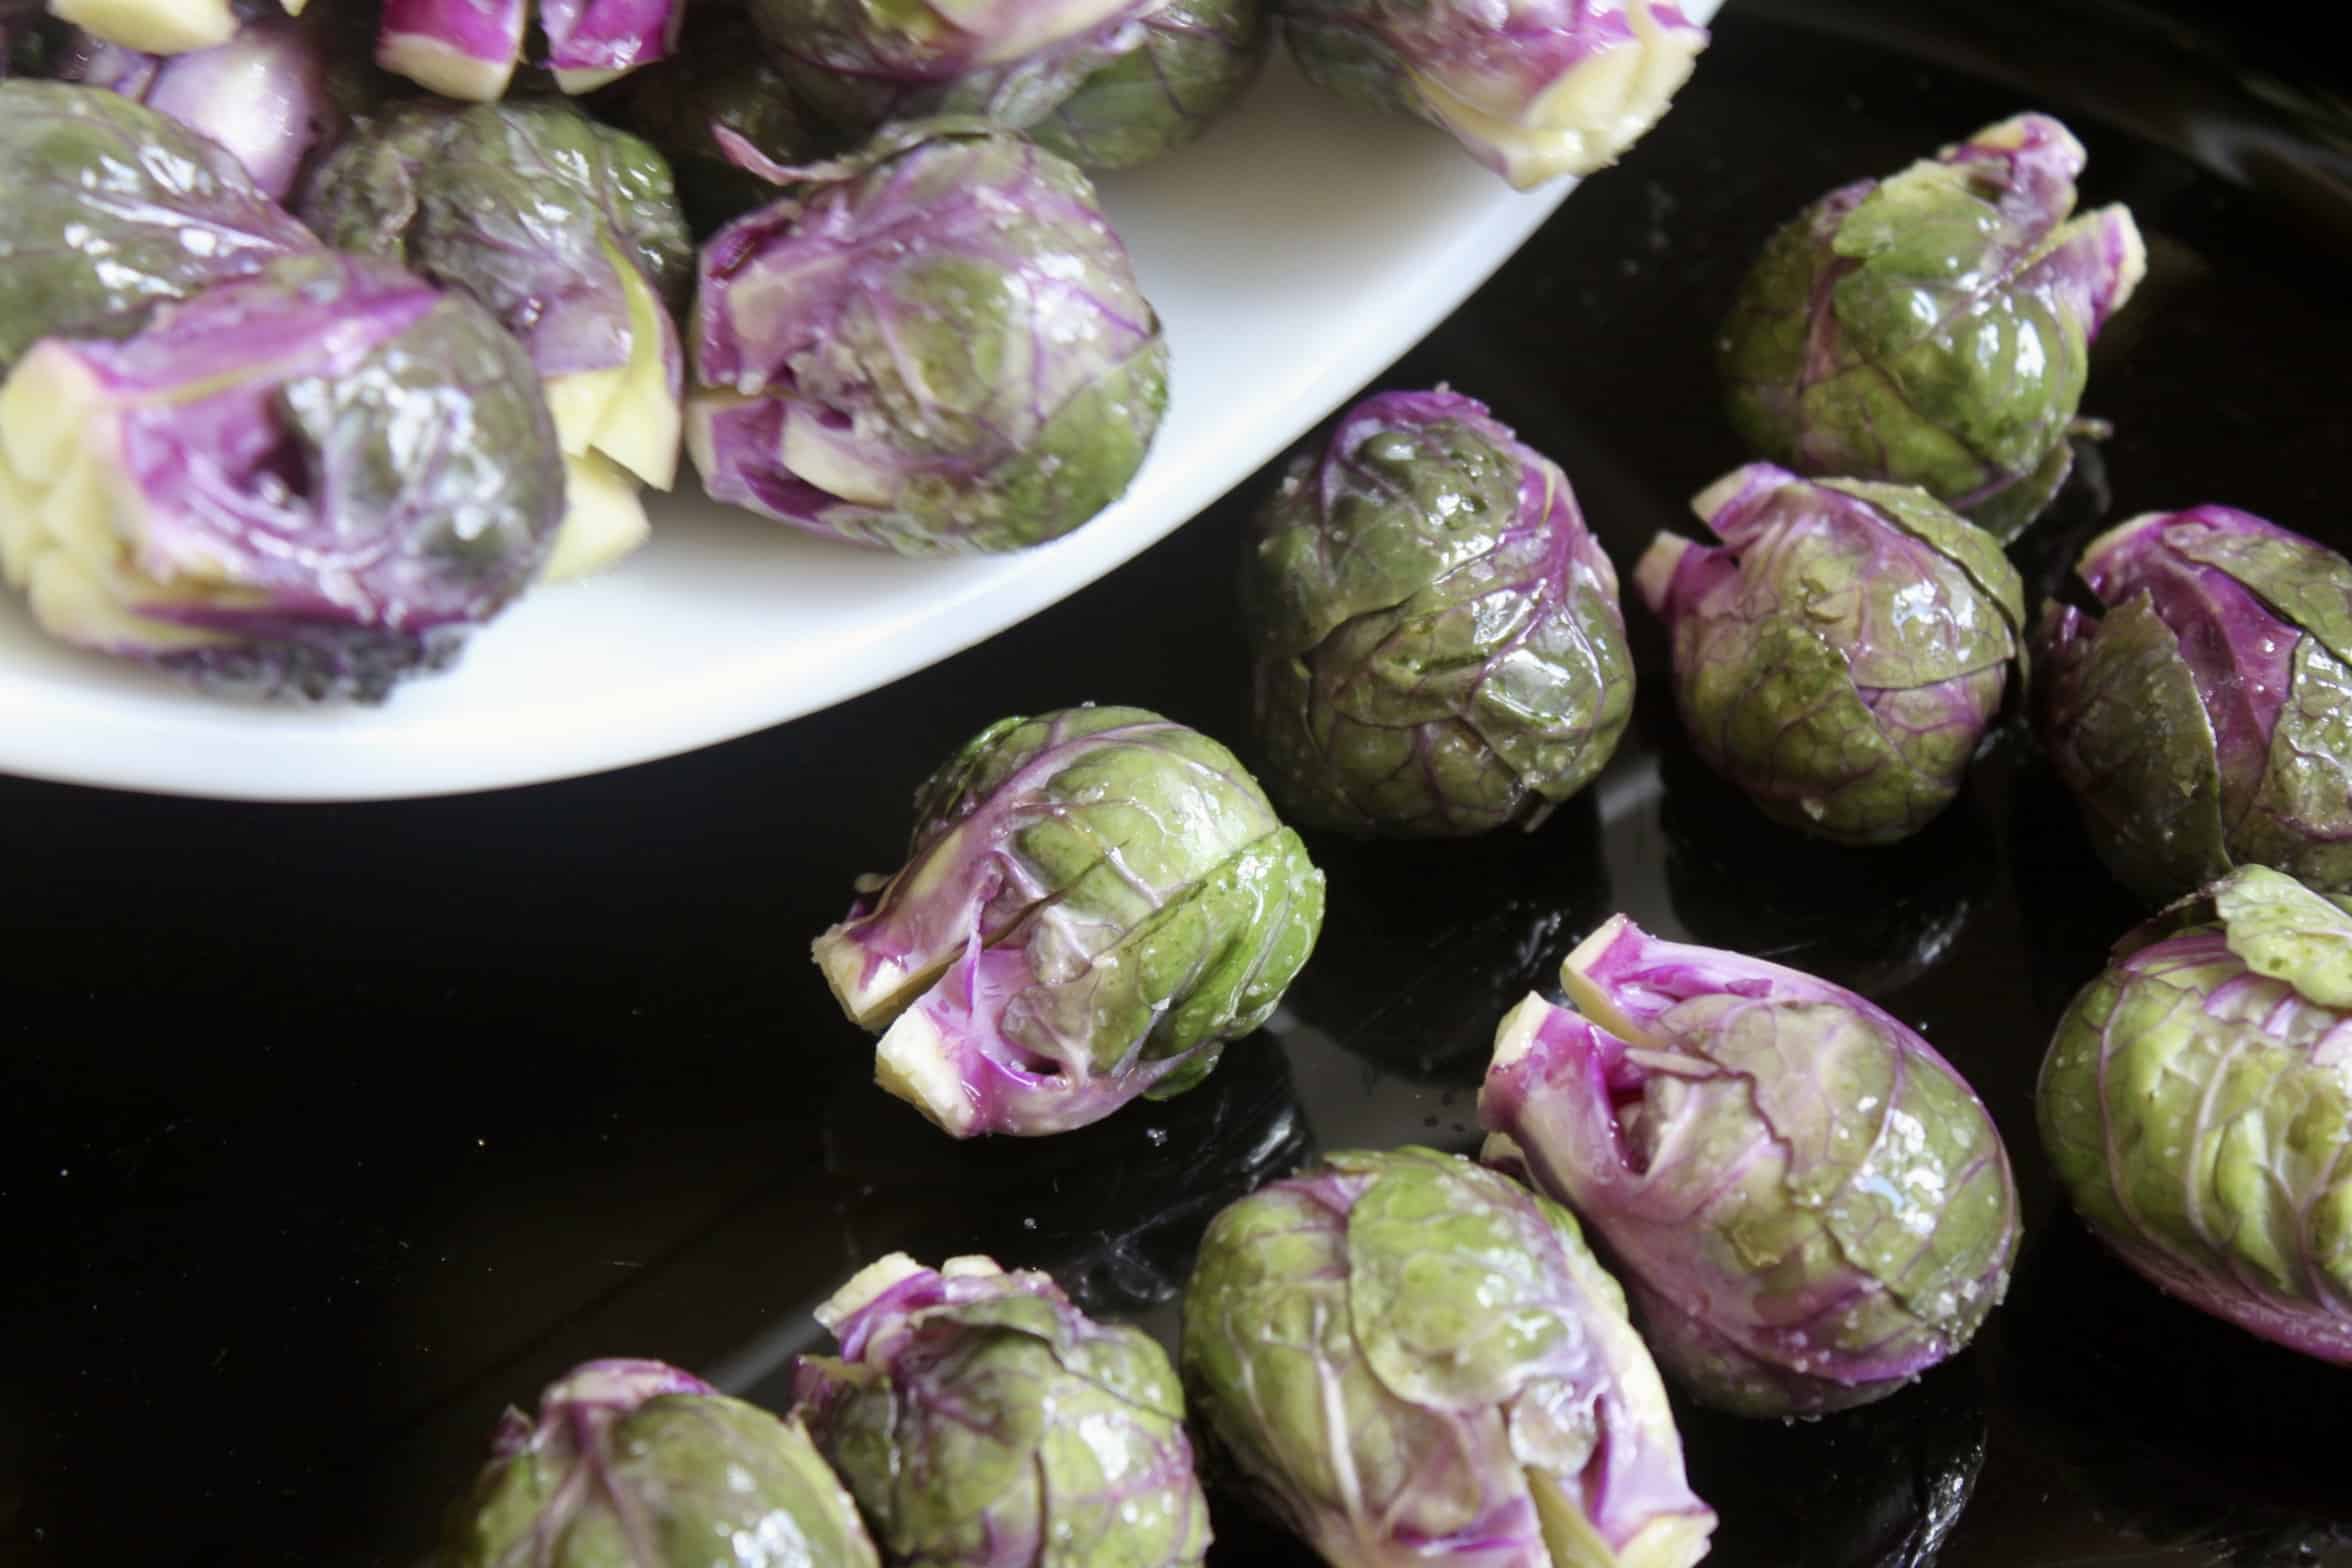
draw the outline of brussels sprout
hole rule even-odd
[[[711,496],[814,532],[909,553],[1013,550],[1050,540],[1086,523],[1123,492],[1141,464],[1166,406],[1167,344],[1120,245],[1080,171],[1009,132],[965,120],[895,127],[852,161],[803,170],[795,193],[726,227],[703,249],[690,332],[696,385],[688,400],[687,440]]]
[[[1624,1293],[1592,1257],[1568,1212],[1458,1157],[1410,1147],[1386,1153],[1343,1152],[1226,1208],[1210,1226],[1183,1302],[1182,1375],[1203,1429],[1270,1507],[1335,1568],[1442,1561],[1484,1568],[1684,1568],[1704,1557],[1715,1516],[1687,1486],[1680,1442],[1657,1371],[1626,1317]]]
[[[840,1342],[842,1358],[802,1357],[795,1368],[796,1393],[815,1441],[856,1496],[890,1561],[936,1568],[1179,1568],[1201,1563],[1212,1534],[1185,1427],[1182,1394],[1164,1350],[1138,1328],[1093,1323],[1044,1273],[1004,1271],[987,1257],[951,1258],[935,1271],[895,1253],[861,1271],[817,1313]]]
[[[366,83],[351,62],[337,58],[334,39],[324,25],[265,19],[244,24],[227,44],[171,57],[140,53],[75,30],[59,40],[44,74],[118,93],[169,117],[233,153],[262,194],[281,202],[292,192],[307,161],[340,132],[348,111],[367,95]]]
[[[1191,1088],[1211,1071],[1224,1045],[1261,1025],[1311,951],[1323,914],[1324,879],[1237,759],[1211,739],[1138,708],[1090,706],[994,723],[969,742],[919,790],[909,861],[892,878],[866,878],[852,915],[817,938],[812,953],[849,1017],[865,1028],[888,1027],[878,1047],[877,1080],[953,1135],[1053,1133],[1097,1121],[1139,1095],[1159,1100]]]
[[[521,63],[533,21],[546,46],[540,60],[562,92],[573,95],[595,91],[669,54],[682,21],[685,0],[539,0],[535,7],[527,0],[384,0],[375,51],[379,66],[448,98],[488,102],[502,97]]]
[[[1635,584],[1670,631],[1678,705],[1697,754],[1777,821],[1844,844],[1886,844],[1914,834],[1955,799],[1976,748],[2000,709],[2013,663],[2022,662],[2023,583],[1994,540],[1916,489],[1848,480],[1807,481],[1767,463],[1737,469],[1693,499],[1693,510],[1724,543],[1711,548],[1662,532],[1637,564]]]
[[[1965,1345],[2003,1294],[2019,1240],[2018,1200],[2007,1155],[1989,1115],[1967,1084],[1924,1040],[1866,999],[1806,974],[1730,952],[1660,941],[1618,915],[1566,959],[1561,981],[1582,1017],[1532,995],[1503,1020],[1479,1106],[1489,1161],[1522,1168],[1539,1189],[1578,1209],[1620,1265],[1653,1352],[1701,1401],[1747,1415],[1813,1414],[1869,1402],[1893,1392]]]
[[[768,59],[748,20],[732,9],[708,5],[695,10],[676,54],[631,76],[600,109],[653,146],[669,162],[684,211],[696,233],[705,234],[776,198],[774,183],[738,163],[715,136],[722,127],[777,165],[799,164],[817,151],[818,136],[782,73]]]
[[[607,564],[642,544],[650,530],[635,484],[666,490],[674,483],[681,441],[682,357],[667,300],[684,294],[693,250],[666,166],[651,147],[560,100],[541,99],[457,108],[424,101],[395,107],[367,121],[323,164],[302,208],[309,225],[338,248],[394,258],[482,303],[522,340],[545,388],[567,470],[567,517],[546,571],[551,578],[572,577]]]
[[[2352,891],[2352,560],[2233,507],[2204,506],[2138,517],[2091,542],[2077,570],[2107,611],[2096,618],[2055,602],[2045,608],[2038,634],[2046,669],[2039,693],[2039,725],[2056,769],[2074,794],[2099,856],[2121,881],[2153,900],[2185,894],[2240,864],[2271,864],[2324,891]]]
[[[211,283],[252,273],[289,252],[317,249],[317,239],[259,192],[234,155],[148,108],[96,87],[12,80],[0,83],[0,376],[39,338],[48,334],[123,335],[135,331],[155,305],[185,297]]]
[[[493,1455],[467,1501],[452,1517],[444,1568],[707,1568],[722,1562],[774,1568],[879,1568],[879,1559],[851,1498],[820,1457],[798,1417],[787,1423],[660,1362],[604,1359],[584,1364],[544,1390],[536,1419],[510,1407],[493,1436]]]
[[[1271,47],[1272,27],[1265,0],[1168,0],[1141,18],[1139,38],[1086,76],[1050,113],[1027,128],[1036,143],[1087,168],[1116,169],[1136,166],[1193,141],[1243,97],[1262,71]]]
[[[1531,828],[1593,778],[1612,754],[1630,715],[1634,683],[1613,566],[1583,522],[1564,474],[1471,399],[1443,390],[1375,395],[1346,413],[1321,451],[1301,451],[1257,516],[1241,584],[1245,623],[1253,648],[1253,713],[1275,793],[1301,822],[1363,834],[1446,836],[1476,833],[1515,821]]]
[[[2147,927],[2126,938],[2113,965],[2079,994],[2060,1023],[2040,1073],[2036,1105],[2043,1142],[2077,1212],[2125,1263],[2169,1294],[2264,1338],[2337,1364],[2352,1364],[2352,1048],[2352,914],[2277,871],[2249,865],[2222,878],[2196,906],[2198,922],[2170,933]]]
[[[2085,152],[2060,122],[2031,113],[1996,124],[1892,177],[1840,186],[1775,233],[1741,286],[1718,347],[1732,424],[1756,453],[1811,475],[1841,475],[1921,486],[2005,541],[2039,515],[2062,484],[2073,460],[2067,439],[2085,385],[2089,345],[2145,273],[2145,247],[2128,211],[2119,204],[2069,219]]]
[[[1480,162],[1522,190],[1563,175],[1591,173],[1613,162],[1655,124],[1692,71],[1709,35],[1668,0],[1507,0],[1489,5],[1467,0],[1286,0],[1281,13],[1291,53],[1307,78],[1358,103],[1417,116],[1449,131]]]
[[[36,621],[58,639],[179,672],[212,689],[288,698],[381,700],[399,678],[449,663],[469,628],[497,614],[541,566],[561,511],[561,471],[552,428],[520,348],[479,305],[434,289],[391,263],[313,250],[162,309],[131,339],[44,338],[0,387],[0,564],[10,585],[28,592]]]
[[[790,87],[835,134],[857,141],[889,121],[947,114],[976,114],[1013,130],[1041,119],[1103,64],[1142,45],[1139,22],[1165,0],[963,0],[925,7],[872,5],[862,0],[750,0],[749,10]]]

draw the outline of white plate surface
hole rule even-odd
[[[454,670],[400,687],[384,707],[310,710],[219,701],[137,668],[49,643],[16,601],[0,602],[0,770],[74,782],[254,800],[348,800],[452,793],[549,781],[673,755],[817,711],[949,656],[1084,586],[1185,522],[1309,428],[1425,334],[1519,246],[1566,194],[1566,183],[1515,195],[1436,130],[1352,110],[1305,85],[1280,57],[1248,103],[1204,140],[1155,166],[1102,181],[1107,206],[1165,323],[1173,355],[1171,406],[1145,467],[1120,503],[1072,535],[1017,557],[913,561],[831,544],[704,501],[688,468],[679,494],[656,503],[654,541],[599,578],[538,590],[475,636]]]

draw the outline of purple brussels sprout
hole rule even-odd
[[[0,377],[40,337],[53,334],[121,336],[137,329],[155,307],[226,279],[246,276],[293,252],[317,249],[317,239],[256,188],[244,167],[223,148],[136,102],[95,87],[11,79],[0,83]]]
[[[480,307],[384,262],[312,249],[158,311],[142,332],[123,340],[54,336],[37,343],[0,387],[0,563],[44,630],[66,642],[178,672],[211,689],[281,698],[381,700],[401,677],[450,663],[468,630],[500,612],[542,566],[561,511],[563,482],[554,433],[520,346]]]
[[[1863,997],[1798,971],[1726,951],[1661,941],[1617,915],[1567,957],[1561,977],[1576,1013],[1531,995],[1503,1020],[1478,1107],[1490,1162],[1516,1169],[1591,1225],[1624,1277],[1647,1341],[1666,1369],[1705,1402],[1748,1415],[1811,1415],[1881,1399],[1964,1347],[2005,1291],[2019,1240],[2019,1206],[2008,1156],[1989,1114],[1965,1081],[1919,1036]]]
[[[749,11],[793,93],[837,136],[855,142],[891,121],[946,115],[975,115],[1012,129],[1024,129],[1046,116],[1097,70],[1143,45],[1142,21],[1166,0],[945,0],[922,7],[877,6],[861,0],[750,0]]]
[[[532,21],[545,41],[545,55],[533,63],[544,66],[564,94],[588,94],[666,56],[675,44],[686,0],[538,0],[535,11],[529,0],[383,0],[375,60],[384,69],[447,97],[483,103],[503,97],[523,59]]]
[[[2064,125],[2032,113],[1991,126],[1894,176],[1838,187],[1773,235],[1741,287],[1718,347],[1732,424],[1756,453],[1809,475],[1838,475],[1920,486],[2003,540],[2014,537],[2049,504],[2072,465],[2069,437],[2086,381],[2089,343],[2130,297],[2145,270],[2145,247],[2128,211],[2118,204],[2072,218],[2085,151]]]
[[[690,332],[694,387],[687,403],[687,441],[711,496],[819,534],[908,553],[1019,550],[1082,526],[1123,492],[1143,461],[1166,404],[1167,347],[1158,322],[1083,173],[1011,132],[976,122],[945,119],[893,128],[852,160],[800,170],[793,194],[724,228],[702,251]]]
[[[796,1393],[811,1434],[864,1510],[889,1561],[949,1568],[1198,1568],[1211,1540],[1209,1520],[1186,1432],[1181,1388],[1164,1350],[1139,1328],[1094,1323],[1042,1272],[1005,1271],[987,1257],[952,1258],[934,1271],[895,1253],[862,1270],[816,1314],[840,1342],[840,1357],[801,1357],[795,1369]]]
[[[2112,965],[2077,996],[2057,1029],[2039,1077],[2036,1107],[2044,1146],[2076,1211],[2124,1262],[2167,1293],[2207,1313],[2304,1354],[2352,1367],[2352,913],[2275,870],[2252,865],[2232,872],[2194,902],[2186,928],[2177,917],[2127,935]]]
[[[1417,116],[1449,130],[1478,161],[1523,190],[1563,175],[1589,174],[1615,161],[1662,117],[1708,42],[1708,33],[1666,0],[1288,0],[1281,11],[1290,51],[1308,78],[1355,102]]]
[[[1516,821],[1530,828],[1594,777],[1612,754],[1630,716],[1634,683],[1613,566],[1583,521],[1565,475],[1474,400],[1444,390],[1377,394],[1344,414],[1322,449],[1300,452],[1257,517],[1241,583],[1245,625],[1253,648],[1253,713],[1273,792],[1302,823],[1359,833],[1422,836],[1468,835]]]
[[[651,531],[637,486],[666,490],[674,483],[681,443],[683,360],[669,302],[683,297],[691,275],[693,249],[665,162],[649,145],[558,98],[459,107],[431,101],[399,105],[368,118],[320,168],[301,209],[310,226],[339,249],[389,257],[481,302],[522,341],[542,382],[564,456],[568,511],[546,574],[560,580],[600,568],[642,544]]]
[[[879,1559],[851,1498],[817,1451],[798,1417],[786,1422],[659,1361],[610,1359],[580,1365],[544,1391],[536,1417],[510,1407],[494,1432],[491,1457],[464,1505],[453,1513],[443,1561],[447,1568],[707,1568],[720,1561],[784,1568],[879,1568]]]
[[[320,26],[266,19],[245,24],[230,41],[214,47],[171,56],[145,54],[81,33],[67,42],[50,75],[128,96],[208,138],[235,155],[262,194],[281,202],[291,194],[306,163],[339,129],[345,113],[332,80],[328,38]]]
[[[1636,586],[1670,632],[1678,705],[1697,754],[1774,819],[1820,837],[1855,845],[1891,843],[1918,831],[1956,798],[1978,744],[2000,710],[2013,665],[2022,662],[2023,583],[1994,540],[1916,488],[1838,479],[1809,481],[1767,463],[1738,468],[1694,499],[1693,510],[1724,543],[1713,547],[1661,533],[1636,566]]]
[[[989,725],[919,790],[909,860],[894,876],[865,878],[853,913],[814,942],[812,954],[850,1018],[865,1028],[887,1028],[877,1048],[877,1080],[953,1135],[1054,1133],[1097,1121],[1137,1097],[1170,1098],[1205,1079],[1225,1045],[1265,1021],[1310,952],[1322,923],[1324,879],[1238,760],[1210,738],[1140,709],[1089,706]]]
[[[2352,560],[2234,507],[2208,506],[2135,518],[2090,543],[2077,572],[2106,610],[2097,617],[2055,602],[2044,609],[2038,641],[2044,667],[2037,700],[2040,730],[2056,769],[2074,794],[2097,852],[2119,879],[2152,901],[2181,896],[2244,864],[2272,865],[2325,892],[2352,892]]]
[[[1376,1568],[1439,1561],[1468,1568],[1687,1568],[1705,1556],[1716,1517],[1687,1484],[1680,1438],[1656,1367],[1628,1319],[1624,1292],[1596,1261],[1567,1210],[1457,1156],[1411,1147],[1385,1152],[1343,1152],[1228,1206],[1209,1226],[1183,1299],[1181,1368],[1202,1431],[1266,1504],[1334,1568]]]

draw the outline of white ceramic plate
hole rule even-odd
[[[1201,142],[1156,166],[1103,181],[1106,204],[1165,323],[1173,354],[1171,406],[1145,467],[1120,503],[1072,535],[1019,557],[912,561],[820,541],[704,501],[691,474],[655,510],[655,540],[601,577],[539,590],[475,636],[454,670],[401,687],[383,707],[312,710],[222,702],[135,668],[48,642],[16,601],[0,602],[0,769],[65,781],[254,800],[351,800],[462,792],[560,779],[689,751],[835,704],[957,652],[1081,588],[1185,522],[1306,430],[1418,340],[1519,246],[1566,194],[1565,184],[1514,195],[1437,130],[1353,110],[1308,87],[1279,56],[1251,100]],[[1683,4],[1702,19],[1715,5]]]

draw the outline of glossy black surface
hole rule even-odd
[[[385,806],[263,809],[0,781],[7,1013],[0,1067],[0,1562],[410,1564],[504,1404],[592,1354],[656,1354],[771,1399],[817,1297],[873,1253],[979,1251],[1060,1271],[1095,1305],[1165,1327],[1192,1238],[1215,1205],[1314,1148],[1418,1140],[1469,1148],[1472,1097],[1495,1016],[1612,908],[1665,932],[1751,947],[1864,988],[1920,1025],[1984,1092],[2015,1152],[2033,1226],[2011,1299],[1973,1351],[1883,1406],[1801,1429],[1694,1415],[1685,1425],[1696,1483],[1721,1508],[1720,1565],[2033,1564],[2352,1564],[2352,1492],[2342,1480],[2352,1376],[2279,1353],[2157,1298],[2057,1215],[2030,1122],[2031,1079],[2056,1013],[2133,911],[2088,858],[2066,803],[2013,731],[1990,749],[1956,812],[1916,843],[1874,856],[1790,843],[1680,755],[1655,626],[1632,614],[1647,684],[1626,749],[1598,786],[1533,835],[1438,847],[1315,843],[1335,898],[1324,942],[1267,1038],[1237,1047],[1202,1091],[1054,1141],[955,1147],[867,1084],[867,1054],[804,956],[862,871],[894,862],[914,782],[981,720],[1088,699],[1144,703],[1244,744],[1230,589],[1242,515],[1265,479],[1059,608],[946,665],[811,720],[665,764],[526,792]],[[2043,571],[2099,517],[2220,498],[2346,546],[2341,468],[2352,438],[2345,133],[2278,21],[2110,4],[1932,7],[1736,0],[1684,101],[1621,167],[1593,181],[1476,300],[1384,380],[1456,383],[1560,458],[1621,564],[1738,454],[1716,411],[1708,343],[1739,270],[1771,225],[1821,190],[2031,104],[2065,114],[2091,148],[2086,201],[2127,200],[2150,236],[2156,270],[2101,346],[2088,406],[2117,432],[2024,558]],[[1304,1561],[1229,1508],[1218,1563]]]

